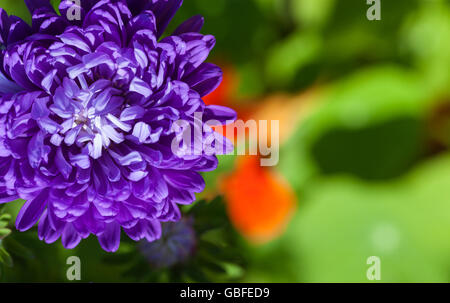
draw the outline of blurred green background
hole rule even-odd
[[[363,0],[186,0],[171,27],[194,14],[204,14],[206,23],[202,32],[215,35],[218,41],[211,60],[224,66],[226,80],[218,92],[207,102],[227,104],[244,116],[254,117],[270,108],[268,118],[296,121],[289,129],[281,127],[283,137],[279,166],[267,169],[281,176],[295,194],[295,211],[291,217],[286,217],[286,227],[277,236],[258,243],[249,239],[226,208],[211,210],[218,216],[226,217],[215,226],[194,226],[202,243],[192,259],[158,272],[146,265],[135,243],[124,241],[119,252],[113,256],[103,253],[94,239],[84,242],[74,251],[65,251],[60,243],[47,245],[36,239],[35,231],[18,234],[7,216],[0,220],[0,259],[3,264],[0,280],[9,281],[65,281],[66,256],[77,255],[83,259],[83,281],[217,281],[270,282],[370,282],[366,276],[369,256],[378,256],[381,261],[381,282],[450,282],[450,0],[381,0],[381,21],[369,21],[365,15],[370,6]],[[229,206],[227,191],[220,188],[222,178],[236,170],[236,158],[225,156],[218,172],[206,175],[208,195],[200,198],[208,199],[221,193],[225,196],[213,202]],[[10,13],[29,19],[23,2],[15,0],[0,0],[0,5]],[[9,205],[2,211],[13,216],[17,213],[18,205]],[[202,216],[212,217],[208,209],[197,215],[199,223],[206,224]],[[284,103],[297,109],[279,116]],[[208,231],[220,231],[222,237],[202,235]],[[251,200],[243,194],[239,201],[243,206]],[[269,107],[275,95],[278,107]],[[283,202],[274,198],[274,210]],[[258,209],[257,200],[250,206]]]

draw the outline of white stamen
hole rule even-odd
[[[88,88],[87,82],[86,81],[83,75],[84,74],[79,74],[81,75],[77,75],[79,76],[77,77],[80,83],[81,87],[85,90],[89,89]]]
[[[124,123],[121,121],[116,117],[111,114],[108,114],[107,117],[114,125],[126,132],[129,132],[131,130],[131,126],[127,125],[129,124]]]

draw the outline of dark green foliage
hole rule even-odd
[[[184,262],[176,264],[168,268],[158,268],[150,264],[140,250],[136,248],[139,244],[133,245],[133,249],[119,252],[104,258],[105,263],[113,266],[124,265],[125,269],[122,272],[122,279],[143,282],[225,282],[238,281],[243,275],[243,267],[245,263],[243,248],[237,235],[228,221],[222,199],[216,199],[210,202],[199,201],[184,214],[184,218],[191,218],[197,238],[196,248],[192,256]],[[128,239],[124,241],[132,245]]]
[[[356,130],[341,128],[332,129],[319,138],[319,139],[312,147],[312,156],[323,174],[345,173],[349,173],[365,179],[386,179],[400,176],[408,170],[417,160],[423,151],[421,151],[424,144],[424,127],[422,121],[412,118],[407,117],[403,118],[399,117],[386,123],[372,125],[366,128]]]
[[[4,240],[11,232],[12,231],[8,228],[8,224],[10,219],[10,215],[2,213],[2,207],[0,207],[0,281],[2,280],[3,274],[5,270],[5,267],[12,267],[13,263],[12,259],[10,255],[7,251],[4,246]]]

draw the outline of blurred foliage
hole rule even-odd
[[[36,232],[34,230],[23,233],[14,232],[4,240],[4,246],[13,259],[14,266],[5,268],[4,274],[0,281],[9,282],[49,282],[66,281],[65,276],[65,270],[66,266],[63,258],[64,252],[61,244],[49,245],[39,240]]]
[[[178,22],[195,13],[202,13],[206,18],[205,33],[214,33],[218,41],[215,53],[218,57],[231,61],[239,69],[241,80],[239,92],[241,96],[256,96],[275,90],[297,91],[312,84],[331,81],[362,67],[375,65],[381,62],[397,62],[407,67],[412,66],[414,58],[408,55],[419,45],[417,39],[431,39],[439,35],[423,35],[427,28],[433,30],[431,25],[425,20],[426,25],[420,25],[421,21],[417,22],[415,15],[422,10],[431,12],[419,13],[434,19],[433,11],[439,11],[437,20],[431,21],[445,33],[448,6],[442,1],[403,0],[399,1],[382,1],[382,21],[370,22],[365,18],[368,6],[365,1],[355,0],[338,1],[334,0],[246,0],[217,0],[214,6],[203,0],[187,1],[177,17]],[[419,28],[411,34],[411,43],[397,43],[406,36],[405,31],[410,31],[411,27],[406,25],[412,18]],[[437,45],[432,51],[441,53],[443,45]]]
[[[425,152],[426,135],[425,131],[426,125],[424,114],[435,104],[427,98],[428,90],[420,84],[420,77],[397,67],[381,66],[376,68],[361,71],[330,86],[322,95],[319,108],[304,121],[298,131],[283,148],[280,158],[280,169],[297,188],[317,173],[351,173],[367,179],[380,179],[398,176],[414,164]]]
[[[382,259],[382,282],[448,282],[449,273],[448,242],[449,232],[448,219],[450,202],[447,194],[450,171],[448,156],[436,157],[434,137],[436,133],[440,136],[441,153],[448,150],[449,135],[450,67],[449,55],[450,19],[448,1],[382,1],[382,21],[368,22],[362,12],[364,8],[351,1],[300,1],[291,2],[299,7],[297,24],[302,28],[286,39],[284,44],[277,44],[271,69],[276,70],[276,62],[289,55],[290,64],[281,64],[282,71],[273,80],[283,73],[282,89],[301,89],[304,83],[299,78],[305,77],[321,89],[316,108],[299,126],[296,133],[282,149],[279,169],[290,181],[301,198],[301,207],[284,237],[264,247],[252,248],[252,262],[246,281],[366,282],[367,258],[374,255]],[[299,64],[305,57],[303,51],[299,52],[300,37],[310,37],[308,48],[320,48],[307,62],[319,61],[314,67]],[[318,9],[322,4],[326,9]]]
[[[289,272],[294,278],[287,276],[277,277],[282,281],[327,282],[367,282],[366,273],[368,266],[365,262],[369,256],[380,256],[382,267],[381,275],[383,282],[448,282],[450,271],[449,255],[450,251],[450,191],[450,157],[445,155],[419,167],[404,177],[394,182],[371,183],[344,176],[317,179],[305,194],[302,207],[285,235],[275,243],[264,249],[269,251],[268,255],[289,251],[286,261],[295,269]],[[257,265],[249,275],[252,281],[265,281],[264,276],[259,276]],[[258,257],[263,253],[260,249],[253,251]]]
[[[423,1],[421,8],[411,13],[402,26],[402,47],[405,53],[414,57],[413,63],[423,75],[424,85],[429,86],[438,97],[448,96],[450,92],[450,38],[450,3],[448,0],[442,1],[436,0],[434,1]]]
[[[163,260],[159,262],[152,256],[146,256],[147,248],[141,246],[142,249],[131,249],[132,246],[137,246],[127,239],[117,254],[106,256],[104,260],[106,264],[114,265],[119,264],[125,267],[121,275],[122,279],[143,282],[233,282],[241,278],[244,272],[244,257],[240,251],[240,239],[231,226],[226,215],[223,201],[219,198],[210,202],[200,201],[188,209],[184,214],[185,220],[192,220],[196,238],[196,244],[192,255],[184,261],[179,262],[172,265],[165,266]],[[170,250],[176,250],[181,248],[163,235],[161,239],[149,245],[155,246],[168,246],[166,253]],[[147,261],[149,257],[153,262]]]
[[[9,15],[15,15],[20,17],[26,21],[31,23],[31,17],[29,12],[24,1],[10,0],[1,0],[0,5],[0,7],[4,9],[8,14]]]
[[[11,233],[11,231],[8,227],[9,220],[11,219],[11,218],[10,214],[2,213],[2,208],[0,205],[0,279],[2,278],[5,266],[11,267],[14,264],[10,255],[3,246],[3,242],[6,237]]]

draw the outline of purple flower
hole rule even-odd
[[[16,228],[21,231],[28,230],[39,221],[38,232],[40,240],[51,243],[61,238],[65,248],[72,249],[91,234],[97,235],[103,250],[114,252],[119,248],[121,229],[132,239],[153,241],[161,236],[161,222],[180,220],[179,204],[191,204],[195,199],[195,193],[203,191],[205,184],[199,172],[214,170],[217,165],[217,156],[204,153],[183,156],[175,155],[171,147],[174,138],[180,135],[172,126],[179,119],[196,126],[195,113],[202,113],[204,121],[217,120],[223,123],[236,118],[235,112],[227,108],[216,106],[206,106],[201,98],[215,89],[221,81],[222,73],[219,67],[205,62],[215,43],[214,36],[199,34],[204,18],[195,16],[180,25],[171,36],[160,39],[171,19],[182,4],[182,0],[81,0],[81,6],[72,7],[76,1],[64,0],[60,5],[61,16],[55,12],[47,0],[25,0],[32,14],[32,26],[0,9],[0,194],[0,204],[21,198],[27,201],[17,216]],[[199,132],[202,139],[210,135],[212,130],[207,127]],[[78,10],[81,21],[68,17],[73,9]]]
[[[193,255],[197,244],[197,238],[193,226],[193,218],[185,218],[177,222],[170,222],[162,224],[162,235],[160,239],[150,243],[148,242],[144,242],[139,245],[139,249],[153,268],[167,268],[186,261]]]

